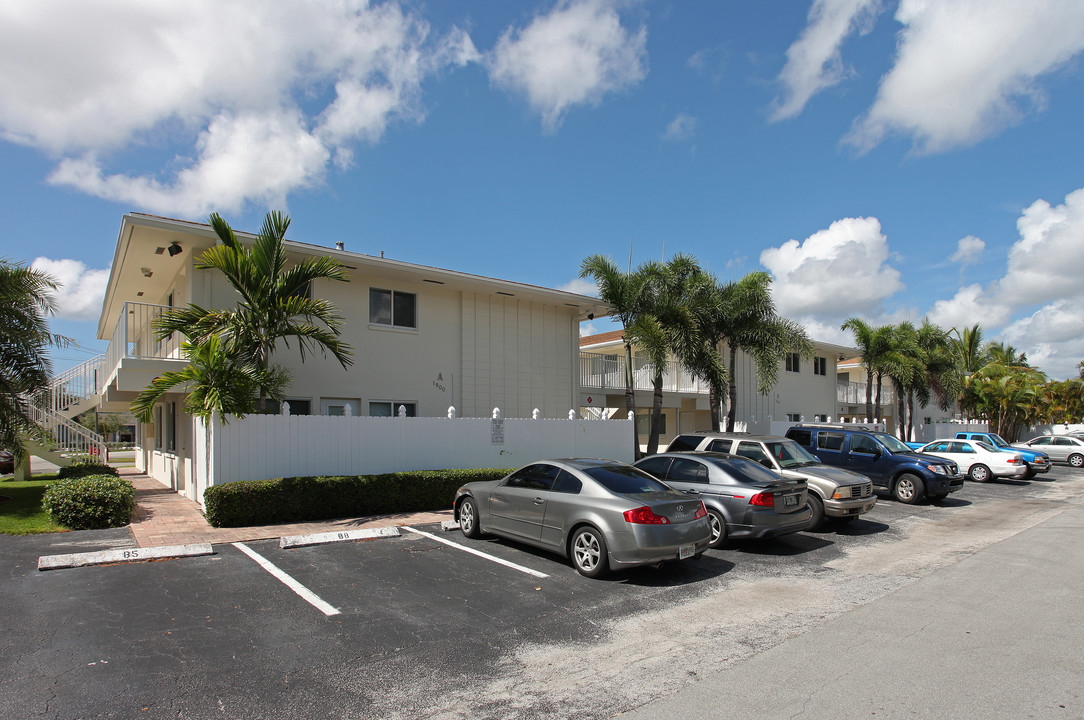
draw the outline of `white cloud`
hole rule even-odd
[[[981,239],[974,236],[968,235],[958,241],[956,252],[949,258],[953,262],[957,262],[963,265],[971,264],[978,260],[985,248],[985,243]]]
[[[498,87],[525,95],[531,108],[541,115],[544,127],[549,131],[557,130],[570,107],[599,104],[603,96],[639,82],[646,75],[646,31],[644,27],[630,33],[622,24],[613,0],[561,0],[548,14],[538,15],[523,29],[509,29],[502,35],[488,60],[491,82]]]
[[[598,297],[598,288],[596,283],[592,280],[581,278],[576,278],[556,289],[563,291],[591,297]]]
[[[955,296],[948,300],[938,300],[928,314],[929,319],[935,324],[947,330],[954,328],[961,329],[979,323],[985,328],[997,328],[1003,326],[1010,318],[1011,308],[993,301],[977,283],[959,289]]]
[[[1077,376],[1077,365],[1084,356],[1084,335],[1080,332],[1084,324],[1084,308],[1079,297],[1075,299],[1064,299],[1048,304],[1029,316],[1020,319],[1005,328],[999,335],[1007,342],[1027,352],[1029,362],[1042,368],[1051,378],[1058,379]]]
[[[888,265],[889,253],[888,244],[877,218],[845,218],[833,222],[830,227],[814,234],[802,242],[790,240],[777,248],[768,248],[761,253],[760,261],[774,275],[773,294],[781,314],[793,317],[826,316],[830,319],[843,318],[863,312],[872,312],[886,298],[903,289],[899,271]]]
[[[1052,206],[1045,200],[1038,200],[1026,209],[1016,223],[1021,237],[1010,250],[1007,274],[999,283],[998,294],[1002,301],[1016,305],[1051,301],[1066,297],[1084,298],[1084,287],[1081,282],[1084,272],[1084,188],[1070,192],[1062,205]]]
[[[883,77],[876,100],[866,115],[860,118],[847,141],[866,151],[893,132],[912,136],[919,152],[937,152],[953,147],[971,145],[1015,123],[1030,110],[1043,106],[1043,93],[1038,79],[1061,67],[1084,48],[1084,4],[1077,0],[939,0],[901,0],[895,18],[902,24],[895,66]]]
[[[881,0],[814,0],[808,15],[808,24],[800,36],[787,50],[787,61],[777,80],[784,86],[782,97],[776,99],[771,117],[774,122],[799,115],[813,95],[842,81],[848,73],[842,62],[840,48],[844,40],[853,32],[868,33],[876,16],[881,10]]]
[[[51,276],[60,286],[56,294],[58,307],[57,317],[61,319],[79,321],[96,319],[100,313],[109,276],[109,269],[100,270],[88,269],[83,262],[70,259],[55,260],[45,257],[37,257],[32,264],[33,268],[44,272]]]
[[[0,0],[0,137],[45,151],[61,159],[52,179],[108,199],[148,205],[146,209],[200,214],[209,210],[235,211],[248,201],[277,203],[289,191],[319,182],[332,157],[342,166],[350,161],[353,143],[379,140],[390,122],[424,118],[419,92],[424,79],[444,68],[478,59],[467,33],[455,28],[447,36],[431,40],[429,25],[393,1],[374,6],[365,0],[332,0],[315,8],[305,0],[160,3],[107,0],[91,3],[26,3],[19,0]],[[117,150],[141,146],[157,152],[177,144],[190,146],[157,174],[130,177],[109,173],[109,156]],[[239,168],[256,160],[251,173]]]
[[[662,137],[664,140],[673,141],[679,141],[691,139],[695,135],[697,118],[683,114],[678,114],[668,125]]]

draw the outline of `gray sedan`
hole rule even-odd
[[[704,502],[671,488],[632,466],[609,460],[587,459],[559,459],[535,463],[519,469],[499,481],[471,482],[456,490],[454,514],[463,534],[470,539],[488,533],[533,545],[569,557],[578,572],[587,577],[598,577],[610,570],[696,557],[706,551],[711,534]]]
[[[692,493],[703,500],[708,510],[712,533],[710,547],[719,548],[730,538],[769,538],[804,530],[810,523],[811,511],[807,503],[808,484],[802,480],[785,479],[752,460],[722,453],[706,452],[679,452],[659,454],[637,462],[636,466],[663,480],[676,489]]]
[[[1070,435],[1044,435],[1025,442],[1014,443],[1013,447],[1032,449],[1046,453],[1053,460],[1067,462],[1074,467],[1084,467],[1084,440]]]

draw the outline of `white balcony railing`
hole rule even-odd
[[[179,333],[174,333],[162,340],[158,340],[153,324],[170,307],[134,302],[126,302],[116,325],[105,356],[103,372],[99,373],[100,383],[106,383],[124,358],[157,359],[180,359],[180,347],[182,338]]]
[[[46,431],[53,446],[52,449],[66,456],[95,456],[103,462],[107,461],[107,451],[105,442],[102,436],[47,408],[39,406],[31,400],[26,404],[33,422]]]
[[[855,405],[865,405],[867,383],[849,382],[837,384],[837,402]],[[881,404],[885,406],[892,406],[895,402],[895,396],[893,387],[890,381],[882,383],[881,392]],[[876,403],[876,385],[872,389],[871,400]]]
[[[586,389],[624,391],[626,387],[625,374],[625,359],[623,355],[590,353],[580,352],[580,387]],[[709,389],[707,383],[690,373],[675,361],[669,361],[663,367],[663,392],[672,392],[709,394]],[[653,391],[654,366],[641,357],[633,356],[633,378],[634,390]]]

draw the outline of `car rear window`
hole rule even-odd
[[[678,435],[669,445],[667,449],[670,452],[695,450],[703,438],[699,436]]]
[[[618,494],[636,494],[665,491],[671,489],[666,485],[655,479],[645,472],[629,466],[611,465],[584,469],[583,472],[611,492]]]
[[[744,484],[768,483],[777,482],[781,479],[776,473],[751,460],[740,458],[714,458],[707,461],[719,468],[729,477],[739,483]]]
[[[792,428],[787,431],[787,437],[804,446],[808,446],[811,441],[812,432],[808,429],[796,428]]]

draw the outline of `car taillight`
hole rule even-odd
[[[655,514],[648,506],[625,511],[623,515],[626,521],[633,524],[669,524],[670,520],[666,517]]]
[[[766,507],[774,507],[774,497],[772,493],[762,492],[754,495],[750,498],[749,503],[751,505]]]
[[[703,518],[707,516],[707,510],[702,500],[700,506],[694,515],[694,520],[697,519]]]
[[[1017,458],[1013,457],[1014,458],[1008,458],[1007,461],[1010,464],[1014,464],[1018,462],[1019,462]]]

